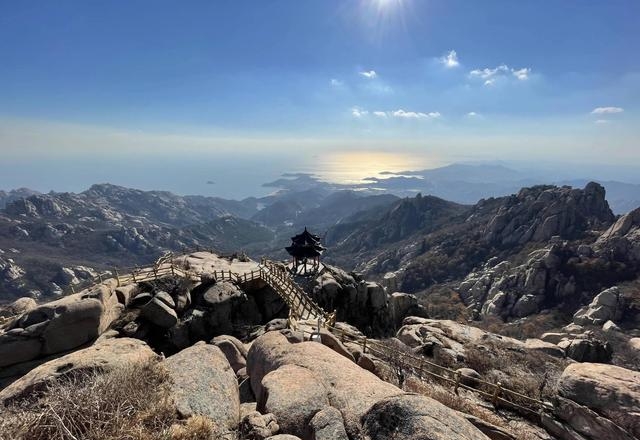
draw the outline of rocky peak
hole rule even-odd
[[[582,190],[564,186],[560,187],[545,185],[524,188],[517,194],[503,199],[484,231],[484,239],[489,242],[502,245],[514,245],[548,240],[555,236],[566,238],[575,238],[581,236],[589,229],[607,226],[616,219],[605,198],[605,189],[597,183],[591,182]]]

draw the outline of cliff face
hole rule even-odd
[[[530,242],[544,242],[556,236],[567,239],[582,237],[590,229],[601,230],[616,220],[605,199],[605,189],[597,183],[590,182],[584,189],[575,189],[567,187],[541,186],[522,189],[518,194],[503,199],[483,232],[485,240],[493,244],[506,246],[522,244]],[[479,211],[483,208],[482,203],[478,207]]]

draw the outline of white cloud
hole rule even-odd
[[[400,109],[391,111],[374,111],[370,112],[367,110],[360,107],[351,107],[351,115],[356,118],[362,118],[370,114],[380,118],[390,118],[388,117],[404,119],[436,119],[441,117],[441,112],[427,112],[405,111],[404,109]]]
[[[489,68],[472,70],[469,75],[473,77],[479,77],[483,79],[490,79],[497,75],[498,75],[504,72],[509,72],[509,67],[503,64],[493,69]]]
[[[593,114],[611,114],[620,113],[624,112],[624,109],[619,107],[597,107],[590,113]]]
[[[369,70],[371,71],[365,71],[359,72],[360,75],[366,78],[370,79],[374,79],[378,76],[376,72],[373,70]]]
[[[354,107],[351,109],[351,113],[353,117],[357,118],[361,118],[367,115],[368,115],[369,112],[359,107]]]
[[[517,70],[511,69],[512,74],[518,79],[521,80],[527,80],[532,69],[528,68],[524,68]]]
[[[333,78],[330,81],[331,86],[336,87],[340,87],[344,85],[344,82],[340,80]]]
[[[480,115],[477,112],[473,111],[469,112],[467,114],[468,117],[476,117]]]
[[[402,109],[398,109],[398,110],[390,112],[391,116],[399,118],[412,119],[433,119],[438,118],[442,115],[438,112],[429,112],[429,113],[410,111],[406,111]]]
[[[449,68],[453,68],[459,66],[459,62],[457,54],[455,50],[450,50],[446,55],[442,56],[439,60],[445,67]]]
[[[475,69],[469,72],[469,77],[474,78],[479,78],[484,80],[484,85],[489,86],[494,85],[498,79],[506,77],[510,74],[517,79],[521,81],[524,81],[528,80],[531,73],[531,68],[527,67],[518,69],[510,68],[507,64],[502,64],[494,68]]]

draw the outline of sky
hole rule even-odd
[[[226,161],[250,158],[257,164],[269,159],[309,166],[320,157],[356,152],[399,155],[417,168],[471,160],[516,160],[535,163],[627,166],[640,161],[640,3],[636,0],[541,0],[531,1],[491,0],[312,0],[128,1],[69,0],[24,2],[0,0],[0,172],[14,176],[9,180],[0,178],[0,186],[55,185],[60,176],[106,161],[114,168],[120,160],[142,164],[151,153],[155,160]],[[56,164],[57,174],[42,180],[48,164]],[[110,178],[106,171],[95,178]]]

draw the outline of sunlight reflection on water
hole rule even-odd
[[[440,166],[441,162],[433,158],[411,154],[369,151],[359,151],[357,152],[336,152],[321,157],[317,157],[313,163],[306,166],[300,171],[315,174],[323,180],[338,183],[360,183],[371,177],[381,179],[389,177],[391,173],[396,174],[411,171],[415,171]]]

